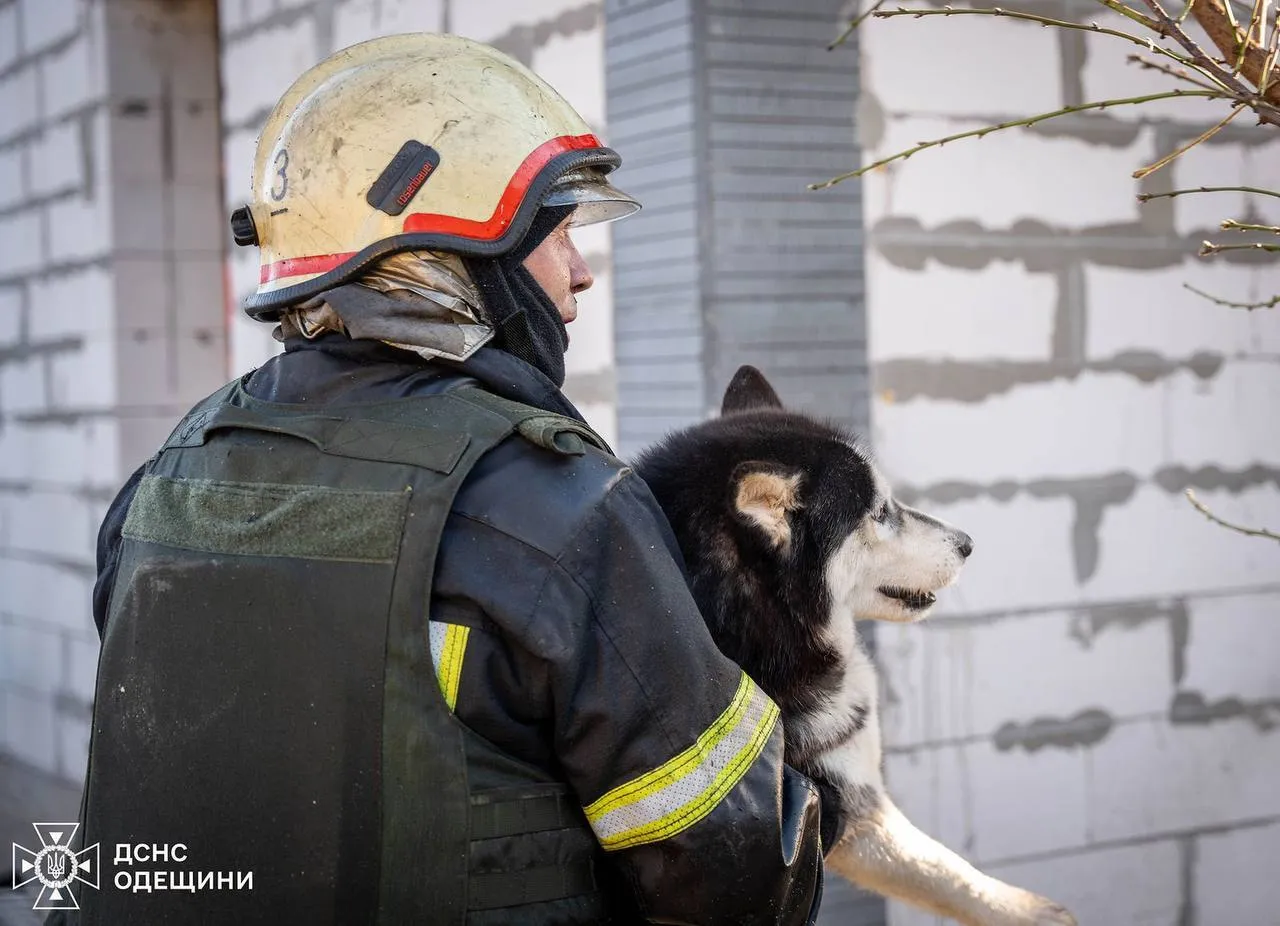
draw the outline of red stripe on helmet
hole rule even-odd
[[[601,141],[592,133],[579,136],[561,136],[545,142],[528,155],[514,173],[490,218],[485,221],[469,220],[440,214],[412,213],[403,221],[403,231],[407,233],[425,232],[450,234],[477,240],[492,240],[501,236],[516,213],[529,187],[544,167],[555,157],[568,151],[602,147]]]
[[[504,233],[515,215],[529,187],[544,167],[555,157],[567,151],[604,147],[594,133],[579,136],[561,136],[545,142],[528,155],[512,176],[492,215],[487,221],[470,220],[440,214],[412,213],[404,218],[402,229],[405,233],[440,233],[478,240],[494,240]],[[287,258],[261,267],[260,285],[283,278],[324,273],[337,268],[357,252]]]
[[[308,256],[284,259],[262,267],[260,271],[260,284],[264,284],[280,278],[324,273],[334,269],[355,255],[356,251],[343,253]]]

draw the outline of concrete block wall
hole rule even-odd
[[[874,173],[864,181],[874,443],[902,497],[965,528],[977,541],[967,572],[926,625],[876,628],[884,677],[889,786],[914,821],[993,872],[1069,904],[1085,923],[1278,924],[1274,858],[1280,853],[1280,672],[1280,546],[1208,524],[1182,497],[1188,487],[1222,516],[1250,525],[1280,526],[1280,444],[1272,410],[1280,397],[1279,318],[1212,305],[1181,284],[1237,301],[1269,297],[1276,289],[1275,265],[1250,260],[1201,261],[1193,252],[1223,218],[1247,214],[1243,196],[1185,197],[1139,206],[1134,195],[1202,184],[1280,186],[1280,136],[1263,128],[1236,128],[1139,184],[1130,174],[1222,117],[1216,107],[1186,101],[1153,109],[1119,109],[946,146]],[[863,148],[866,162],[933,137],[1083,101],[1166,89],[1159,78],[1124,64],[1124,46],[1004,20],[959,18],[871,21],[862,32]],[[894,926],[941,922],[890,904]],[[1102,22],[1093,3],[1067,3],[1070,14]],[[1271,203],[1253,203],[1257,215],[1276,216]],[[1033,8],[1058,17],[1063,6]]]
[[[180,413],[225,377],[218,157],[216,28],[212,3],[131,0],[0,0],[0,761],[6,775],[16,767],[78,783],[84,772],[98,646],[90,608],[96,531],[108,504],[130,472],[152,453]]]
[[[577,0],[220,0],[223,73],[223,149],[226,172],[225,203],[228,210],[246,201],[250,195],[253,156],[258,132],[280,94],[308,67],[338,49],[382,35],[411,31],[445,31],[490,43],[519,59],[550,82],[608,142],[605,124],[603,2]],[[616,391],[614,367],[610,229],[590,227],[575,231],[575,238],[595,277],[594,287],[579,298],[580,313],[572,328],[572,345],[568,354],[566,391],[606,440],[616,441]],[[238,370],[254,367],[280,349],[267,326],[254,322],[239,310],[240,301],[257,287],[257,249],[230,248],[232,365]]]

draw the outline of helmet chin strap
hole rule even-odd
[[[523,265],[524,260],[574,209],[572,205],[540,208],[525,236],[517,247],[501,257],[489,259],[464,258],[467,269],[480,294],[495,333],[492,344],[532,365],[562,388],[565,378],[564,355],[568,345],[567,331],[555,304]]]

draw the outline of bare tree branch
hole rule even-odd
[[[1134,179],[1143,179],[1171,162],[1192,148],[1216,134],[1229,123],[1246,108],[1246,104],[1238,103],[1226,117],[1189,142],[1183,145],[1149,165],[1134,171],[1132,175]]]
[[[1276,253],[1280,253],[1280,244],[1253,243],[1243,244],[1218,244],[1206,240],[1202,242],[1198,255],[1202,257],[1224,252],[1235,251],[1253,250]]]
[[[1161,198],[1170,198],[1192,193],[1217,192],[1241,192],[1253,194],[1270,196],[1280,198],[1280,191],[1246,186],[1203,186],[1195,188],[1189,188],[1157,193],[1143,193],[1137,195],[1137,200],[1144,203],[1151,200]]]
[[[1158,24],[1157,31],[1161,37],[1170,36],[1181,45],[1195,64],[1201,69],[1215,75],[1215,81],[1230,88],[1235,99],[1248,103],[1262,121],[1280,126],[1280,86],[1268,86],[1264,95],[1210,58],[1195,40],[1190,37],[1179,22],[1170,17],[1158,0],[1141,0],[1152,12]],[[1192,0],[1188,7],[1212,39],[1214,34],[1210,26],[1221,36],[1236,34],[1226,20],[1226,13],[1219,0]],[[1250,80],[1257,79],[1259,86],[1267,83],[1267,73],[1263,68],[1267,54],[1258,48],[1258,56],[1246,57],[1243,77]],[[1222,53],[1229,59],[1236,46],[1235,40],[1228,40],[1228,48]],[[1217,12],[1204,13],[1201,21],[1202,10],[1213,4],[1217,5]]]
[[[1157,61],[1148,60],[1140,55],[1132,54],[1127,56],[1127,62],[1138,64],[1143,70],[1154,70],[1176,79],[1185,81],[1203,89],[1216,90],[1220,87],[1206,81],[1196,79],[1185,71]],[[1212,76],[1196,68],[1196,74],[1201,74],[1211,80],[1216,80]]]
[[[843,33],[834,41],[827,46],[827,50],[831,51],[845,43],[849,37],[869,16],[877,11],[888,0],[877,0],[874,4],[850,21],[849,25]]]
[[[1016,127],[1028,127],[1047,120],[1071,113],[1105,109],[1113,106],[1141,104],[1155,100],[1194,97],[1229,99],[1226,94],[1216,91],[1175,89],[1175,90],[1135,97],[1111,99],[1066,107],[1027,118],[999,123],[921,143],[865,166],[818,183],[807,184],[809,190],[825,189],[843,181],[861,176],[870,171],[899,160],[904,160],[921,151],[966,138],[975,137],[980,138],[993,132]]]
[[[1280,304],[1280,295],[1273,297],[1269,300],[1261,302],[1246,303],[1236,302],[1219,298],[1193,287],[1189,284],[1183,283],[1184,288],[1214,303],[1225,307],[1243,309],[1250,311],[1257,309],[1270,309]]]
[[[1220,227],[1225,230],[1251,231],[1264,232],[1280,235],[1280,226],[1265,225],[1259,224],[1242,223],[1232,219],[1228,219],[1221,222]]]
[[[1280,86],[1267,86],[1266,49],[1252,39],[1253,21],[1247,32],[1242,32],[1234,17],[1234,13],[1220,0],[1196,0],[1193,10],[1193,15],[1226,60],[1239,59],[1232,73],[1238,73],[1260,90],[1262,98],[1272,105],[1280,108]],[[1147,0],[1148,4],[1154,3],[1158,6],[1157,0]]]
[[[1190,503],[1202,514],[1213,523],[1248,536],[1263,537],[1278,541],[1280,541],[1280,535],[1265,529],[1244,527],[1225,520],[1214,514],[1197,498],[1192,489],[1186,489],[1185,494]]]
[[[1118,38],[1140,47],[1147,51],[1167,57],[1184,66],[1191,67],[1213,80],[1211,71],[1204,70],[1194,63],[1192,59],[1155,43],[1151,38],[1142,38],[1122,31],[1099,26],[1096,22],[1087,24],[1061,20],[1026,12],[999,8],[954,8],[947,6],[940,9],[916,9],[900,7],[894,10],[874,11],[874,18],[881,19],[909,16],[915,18],[938,16],[944,17],[974,15],[1001,17],[1074,31],[1081,31]],[[1138,15],[1141,22],[1155,32],[1160,32],[1160,26]],[[1122,5],[1100,0],[1099,1],[1114,9]],[[1234,93],[1236,89],[1222,85],[1223,89]]]

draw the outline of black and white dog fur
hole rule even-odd
[[[883,783],[876,672],[859,639],[854,620],[916,621],[927,615],[938,591],[954,582],[973,545],[960,530],[897,502],[867,454],[845,432],[785,409],[764,377],[752,367],[742,367],[725,393],[721,417],[676,433],[644,453],[635,465],[669,518],[687,562],[692,590],[719,647],[749,673],[781,707],[789,765],[836,788],[844,813],[844,832],[827,857],[828,866],[860,886],[974,926],[1061,926],[1076,922],[1062,906],[986,875],[914,827],[889,799]]]

